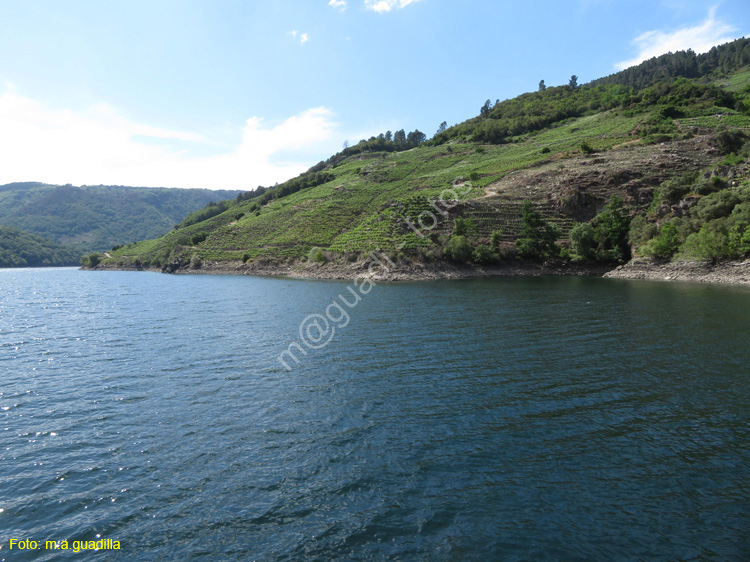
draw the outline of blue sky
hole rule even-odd
[[[387,130],[419,129],[431,136],[443,120],[453,125],[477,114],[485,99],[505,99],[536,89],[541,78],[548,86],[566,83],[573,73],[584,83],[663,52],[693,47],[697,52],[750,33],[750,4],[747,0],[701,1],[542,0],[523,3],[500,0],[82,0],[3,0],[0,4],[0,185],[11,181],[248,189],[286,180],[339,150],[345,140],[353,142]]]

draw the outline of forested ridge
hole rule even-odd
[[[44,238],[15,229],[0,226],[0,268],[14,267],[70,266],[79,264],[80,256],[80,251],[73,248],[62,246]]]

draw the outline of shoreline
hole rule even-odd
[[[750,259],[742,262],[734,261],[715,263],[692,261],[682,261],[662,262],[646,259],[635,259],[605,274],[604,278],[615,279],[626,279],[687,282],[741,285],[750,285]]]
[[[144,271],[182,275],[243,275],[305,279],[336,280],[351,280],[362,278],[385,282],[420,281],[498,277],[585,276],[592,276],[614,279],[648,280],[740,285],[750,285],[750,261],[713,264],[702,262],[659,262],[647,259],[635,259],[623,265],[561,262],[533,263],[507,263],[490,266],[455,265],[446,263],[432,263],[428,264],[408,263],[378,262],[379,268],[367,267],[371,262],[360,262],[349,264],[329,263],[321,265],[315,264],[283,264],[263,263],[253,264],[210,262],[205,263],[198,269],[191,269],[188,264],[171,264],[170,271],[154,268],[143,268],[139,269],[106,265],[100,265],[89,271]]]
[[[344,280],[350,281],[361,278],[384,282],[395,281],[420,281],[498,277],[582,276],[602,276],[613,268],[613,264],[579,264],[564,262],[499,264],[491,266],[465,265],[456,265],[445,263],[415,264],[394,263],[378,260],[375,268],[371,267],[372,261],[348,264],[330,263],[321,265],[315,264],[282,264],[265,263],[253,264],[206,262],[198,269],[192,269],[186,263],[176,267],[173,263],[167,272],[159,268],[146,268],[120,267],[102,263],[93,269],[81,268],[88,271],[142,271],[180,275],[243,275],[269,277],[280,277],[301,279]]]

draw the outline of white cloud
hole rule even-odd
[[[299,38],[300,42],[300,44],[304,44],[309,41],[310,38],[308,33],[301,33],[296,30],[294,30],[287,33],[292,36],[294,38]]]
[[[707,52],[713,46],[731,41],[736,38],[734,34],[737,28],[725,22],[716,19],[716,7],[711,8],[705,21],[693,27],[686,27],[670,32],[666,32],[659,30],[648,31],[635,38],[632,43],[638,48],[638,54],[634,58],[614,64],[616,69],[621,70],[638,64],[651,58],[670,52],[692,49],[697,53]]]
[[[240,143],[213,156],[194,156],[184,147],[216,149],[218,143],[194,133],[157,128],[132,122],[119,115],[115,109],[102,104],[83,111],[54,110],[9,90],[0,96],[0,153],[4,157],[0,169],[0,184],[18,181],[40,181],[58,184],[115,184],[119,185],[249,189],[286,180],[306,170],[310,164],[333,153],[345,137],[338,131],[331,111],[323,107],[307,110],[274,126],[264,126],[262,118],[254,117],[246,121]],[[277,161],[281,154],[296,154],[287,161]]]
[[[420,0],[365,0],[365,8],[380,13],[386,13],[395,8],[403,8],[410,4],[418,2]]]
[[[343,11],[346,9],[348,2],[345,0],[330,0],[328,5],[334,7],[332,8],[337,8]]]

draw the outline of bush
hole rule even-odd
[[[92,253],[91,255],[85,256],[81,258],[81,263],[83,267],[94,268],[100,264],[101,260],[101,255],[97,253]]]
[[[737,204],[741,203],[741,197],[737,193],[727,190],[708,195],[700,199],[696,206],[692,209],[691,214],[705,222],[730,215]]]
[[[196,246],[206,240],[209,235],[209,233],[205,232],[198,232],[191,237],[191,241],[190,242],[192,246]]]
[[[473,261],[479,264],[485,265],[497,261],[497,256],[490,246],[489,246],[483,244],[476,247],[472,254]]]
[[[628,242],[628,238],[630,227],[630,219],[625,209],[623,199],[614,195],[607,206],[593,221],[593,226],[595,230],[595,238],[597,242],[597,259],[608,261],[626,262],[630,257],[630,248]]]
[[[683,241],[683,239],[678,228],[674,222],[671,221],[664,224],[658,236],[650,240],[642,249],[642,254],[660,258],[671,258],[678,249]]]
[[[551,149],[549,147],[545,147],[541,149],[540,153],[543,154],[547,154],[551,153]]]
[[[685,242],[681,251],[684,256],[707,260],[715,261],[725,259],[732,257],[732,253],[729,246],[729,240],[726,230],[725,219],[719,219],[705,224],[699,232],[691,234]]]
[[[309,261],[320,264],[324,264],[328,261],[322,249],[320,248],[313,248],[310,253],[309,257]]]
[[[595,238],[595,232],[593,227],[588,223],[578,223],[574,225],[569,234],[570,246],[570,253],[572,258],[577,259],[590,259],[594,256]]]
[[[498,248],[502,242],[503,234],[502,228],[492,232],[490,238],[490,245],[492,249]]]
[[[193,255],[191,259],[190,265],[191,269],[200,269],[202,266],[202,261],[198,255]]]
[[[587,154],[593,154],[595,151],[593,147],[587,142],[583,141],[580,146],[582,153]]]
[[[457,236],[472,236],[476,235],[477,231],[476,223],[473,218],[465,219],[462,217],[456,217],[454,221],[454,225],[452,235]]]
[[[747,140],[747,136],[743,132],[736,130],[732,131],[723,131],[716,136],[716,141],[718,145],[720,152],[725,155],[735,152],[739,152]]]
[[[478,172],[474,171],[469,174],[469,179],[471,182],[475,182],[479,180],[481,176],[480,175]]]
[[[188,235],[183,233],[184,234],[180,234],[175,238],[174,243],[177,247],[177,245],[182,246],[187,246],[191,245],[192,240],[191,239]]]
[[[556,242],[560,235],[560,229],[555,225],[544,221],[542,216],[531,201],[526,201],[522,208],[522,220],[521,235],[516,241],[516,247],[519,254],[523,257],[544,258],[558,254]]]
[[[458,262],[468,262],[472,257],[472,248],[466,237],[462,235],[452,235],[445,249],[446,256],[453,261]]]
[[[642,215],[638,215],[631,220],[631,222],[628,236],[628,240],[631,246],[636,248],[644,245],[652,238],[657,235],[658,231],[656,224],[647,222],[646,218]]]

